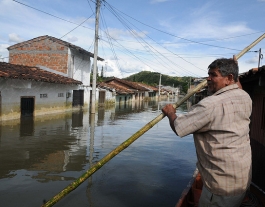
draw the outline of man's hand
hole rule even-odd
[[[176,113],[176,109],[174,108],[172,104],[167,104],[166,106],[162,108],[162,112],[168,117],[170,125],[173,131],[177,134],[176,129],[175,131],[174,121],[177,117]]]
[[[175,114],[176,113],[176,109],[174,108],[172,104],[167,104],[166,106],[162,108],[162,112],[167,116],[170,114]]]

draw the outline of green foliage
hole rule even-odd
[[[158,86],[159,84],[160,77],[160,73],[147,71],[143,71],[136,74],[135,74],[123,79],[135,82],[140,82],[153,86]],[[162,74],[161,79],[161,85],[165,86],[180,87],[182,92],[187,93],[187,91],[190,81],[190,77],[174,77]]]

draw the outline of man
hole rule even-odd
[[[176,111],[171,104],[166,105],[162,110],[165,115],[169,118],[170,125],[172,129],[178,136],[183,137],[189,134],[193,133],[197,156],[197,166],[202,177],[203,184],[203,189],[199,203],[199,207],[213,206],[224,207],[236,207],[240,205],[251,182],[251,152],[249,136],[249,129],[250,117],[252,109],[252,102],[249,96],[245,91],[240,89],[237,83],[238,77],[238,64],[232,59],[221,58],[216,60],[209,65],[207,82],[208,86],[208,92],[212,95],[205,98],[191,108],[188,113],[176,116]]]

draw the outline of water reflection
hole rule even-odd
[[[93,164],[94,145],[95,125],[95,114],[90,114],[90,136],[89,153],[89,166],[92,166]],[[88,183],[86,191],[87,197],[90,204],[92,203],[92,197],[90,189],[92,186],[92,177],[91,175],[88,179]],[[104,111],[106,110],[101,109],[98,114],[98,119],[100,124],[101,123],[102,125],[102,121],[104,120]],[[102,113],[103,111],[103,115]]]
[[[20,120],[20,137],[27,136],[32,136],[34,133],[34,117],[32,116],[22,116]]]
[[[106,109],[100,108],[94,116],[85,111],[74,111],[70,113],[51,115],[3,123],[0,127],[0,199],[3,206],[20,206],[21,201],[27,206],[40,206],[43,198],[48,199],[60,191],[71,182],[81,175],[82,173],[151,120],[161,113],[162,106],[173,100],[165,100],[160,102],[141,102],[124,106],[119,105]],[[193,172],[195,160],[195,153],[189,153],[188,148],[193,149],[192,139],[182,140],[175,139],[166,119],[150,130],[138,140],[108,163],[92,176],[70,196],[59,202],[57,206],[109,206],[110,202],[114,206],[158,206],[168,203],[174,204],[182,190]],[[13,199],[14,192],[22,196],[18,200]],[[183,175],[185,168],[189,171],[191,175]],[[163,200],[170,194],[171,199]],[[179,190],[175,189],[177,183]],[[172,163],[179,163],[173,166]]]
[[[72,115],[72,128],[81,127],[83,126],[83,111],[81,110],[77,112],[73,112]]]

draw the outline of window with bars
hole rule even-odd
[[[46,94],[40,94],[40,98],[48,98],[48,95]]]
[[[64,97],[64,93],[58,93],[58,97]]]

